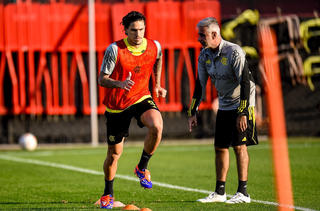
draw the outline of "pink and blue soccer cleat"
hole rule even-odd
[[[152,187],[151,176],[150,172],[146,169],[143,169],[141,172],[138,167],[138,166],[138,164],[135,168],[134,172],[140,180],[140,185],[146,189],[151,189]]]
[[[105,195],[107,196],[102,196],[100,199],[100,208],[107,209],[112,209],[113,207],[114,199],[115,198],[111,196],[113,195]]]

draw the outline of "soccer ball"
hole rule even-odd
[[[30,151],[34,151],[36,149],[37,145],[37,140],[35,136],[33,134],[29,133],[24,133],[26,134],[21,135],[19,139],[19,143],[22,147],[24,149]]]

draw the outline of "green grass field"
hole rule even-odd
[[[215,185],[214,149],[213,144],[189,144],[185,142],[178,145],[167,144],[169,140],[162,143],[151,160],[148,168],[152,174],[152,180],[155,186],[150,190],[146,190],[140,187],[138,180],[133,173],[134,167],[138,164],[143,146],[130,146],[126,144],[118,165],[117,177],[114,184],[115,192],[115,200],[127,204],[133,204],[140,208],[146,207],[152,210],[192,211],[198,210],[278,210],[273,174],[272,156],[269,142],[265,141],[256,146],[249,147],[250,160],[248,190],[253,203],[228,205],[224,203],[213,203],[205,204],[197,203],[196,199],[207,196],[209,192],[214,191]],[[102,167],[106,154],[106,145],[96,148],[87,147],[79,148],[39,149],[33,152],[29,152],[21,150],[0,150],[0,210],[96,210],[100,207],[93,204],[100,198],[104,188],[104,179]],[[291,169],[295,206],[295,210],[320,210],[320,158],[320,139],[310,138],[288,138]],[[237,176],[234,152],[230,149],[231,161],[226,186],[226,192],[229,197],[235,193],[237,188]],[[114,208],[114,210],[121,210],[121,208]]]

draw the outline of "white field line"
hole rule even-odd
[[[11,161],[40,165],[45,166],[54,167],[69,170],[96,175],[104,175],[103,171],[98,171],[81,168],[68,165],[54,163],[30,159],[15,157],[4,155],[0,155],[0,159]],[[196,189],[179,186],[153,181],[153,184],[158,186],[163,187],[180,190],[193,192],[204,193],[208,194],[212,191]],[[292,208],[296,210],[307,211],[318,211],[312,209],[301,207],[286,205],[282,205],[275,202],[264,201],[260,200],[251,199],[251,201],[263,204],[270,205],[286,207],[288,207]],[[139,179],[135,177],[117,174],[116,177],[122,179],[132,181],[139,181]],[[226,196],[231,197],[231,194]]]

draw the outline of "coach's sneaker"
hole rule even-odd
[[[115,198],[111,196],[113,195],[108,194],[110,195],[102,196],[100,199],[100,208],[107,209],[112,209],[113,207],[114,199]]]
[[[150,172],[146,169],[142,169],[142,171],[139,170],[138,166],[138,164],[135,168],[134,172],[140,180],[140,185],[146,189],[151,189],[152,187],[151,176]]]
[[[196,201],[203,203],[219,202],[225,202],[226,200],[226,194],[222,195],[217,194],[216,192],[213,192],[209,194],[210,195],[205,198],[199,199]]]
[[[249,203],[251,202],[250,195],[246,196],[240,192],[237,192],[237,193],[233,195],[230,199],[225,202],[231,204],[238,203]]]

